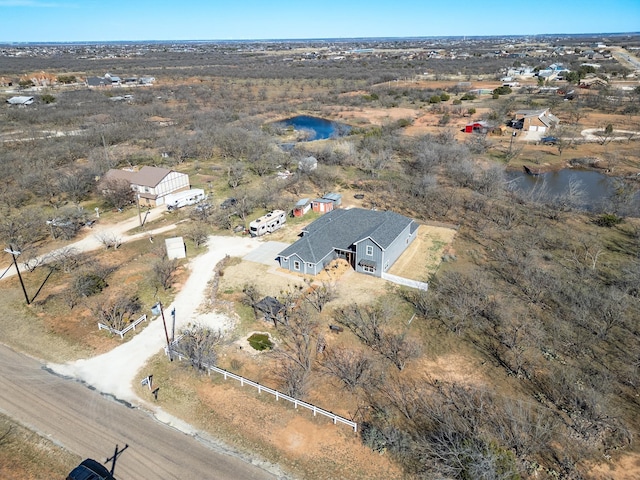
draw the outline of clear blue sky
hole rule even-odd
[[[419,0],[329,0],[312,1],[296,0],[62,0],[0,0],[0,42],[155,40],[212,40],[383,37],[504,35],[561,33],[640,32],[640,0],[540,0],[515,2]]]

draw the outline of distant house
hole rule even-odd
[[[302,172],[307,173],[316,170],[318,163],[316,157],[310,156],[299,160],[298,165],[298,170]]]
[[[315,275],[319,273],[332,261],[339,258],[345,259],[355,271],[379,277],[390,268],[415,238],[418,226],[414,220],[390,211],[379,211],[354,208],[334,210],[308,225],[302,232],[302,237],[296,242],[279,253],[276,257],[281,267],[294,272]]]
[[[138,171],[120,170],[114,169],[110,170],[105,174],[105,178],[121,178],[127,180],[138,197],[140,205],[149,206],[163,205],[165,196],[169,194],[185,190],[189,190],[190,184],[188,175],[163,168],[144,166]]]
[[[104,77],[87,77],[85,83],[86,81],[87,86],[91,88],[95,88],[111,86],[112,85],[110,80],[109,80]]]
[[[294,207],[292,212],[294,217],[301,217],[305,215],[311,208],[311,200],[308,198],[303,198],[298,201]]]
[[[112,83],[111,84],[112,86],[116,86],[121,85],[122,81],[120,77],[113,75],[109,73],[105,73],[104,77],[107,81]]]
[[[7,98],[7,102],[11,105],[25,106],[28,105],[33,104],[35,100],[34,97],[30,96],[15,96],[8,99]]]
[[[490,125],[484,121],[478,121],[469,123],[465,126],[464,133],[486,133],[490,130]]]
[[[525,131],[535,131],[544,132],[554,128],[559,124],[559,120],[557,117],[550,113],[549,109],[542,109],[538,110],[522,110],[516,111],[512,124],[513,127]]]

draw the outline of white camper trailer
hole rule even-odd
[[[190,189],[190,190],[169,194],[164,197],[167,208],[169,211],[189,205],[193,205],[198,203],[207,198],[203,189]]]
[[[282,227],[286,222],[286,213],[281,210],[275,210],[255,220],[250,223],[250,233],[252,237],[260,236],[274,231]]]

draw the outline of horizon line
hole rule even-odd
[[[170,42],[177,43],[183,42],[188,43],[230,43],[271,42],[303,42],[326,41],[399,40],[439,39],[456,38],[470,39],[479,38],[494,38],[513,37],[517,38],[534,37],[575,36],[602,36],[606,35],[625,36],[640,35],[640,32],[588,32],[586,33],[559,33],[511,34],[461,35],[409,36],[381,36],[359,37],[325,37],[303,38],[279,38],[213,39],[177,39],[105,40],[52,40],[22,41],[0,40],[0,45],[28,45],[51,44],[100,44],[123,43],[166,43]]]

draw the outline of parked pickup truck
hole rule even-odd
[[[551,136],[548,136],[541,138],[540,141],[543,145],[556,145],[557,141],[558,143],[558,138],[556,137]]]

